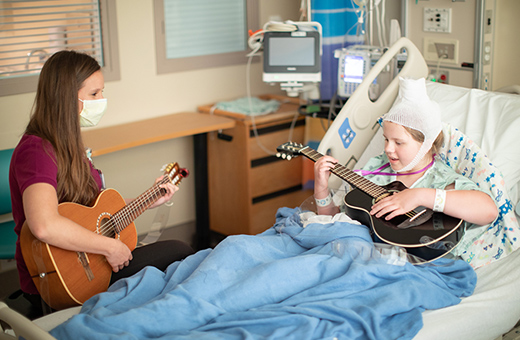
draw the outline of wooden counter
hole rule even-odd
[[[96,129],[86,129],[82,131],[84,144],[93,150],[93,156],[98,156],[133,147],[175,138],[191,136],[218,130],[232,128],[235,126],[235,120],[226,117],[192,112],[183,112],[134,122]]]

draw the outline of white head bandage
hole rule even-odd
[[[395,103],[388,113],[383,116],[383,121],[389,121],[421,132],[424,136],[424,141],[417,154],[411,162],[396,172],[404,172],[413,169],[423,158],[431,148],[436,138],[442,130],[439,105],[428,97],[426,90],[425,78],[415,80],[413,79],[399,77],[399,93]]]

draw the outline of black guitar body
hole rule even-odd
[[[463,221],[422,207],[418,207],[411,211],[387,221],[383,218],[376,218],[369,213],[375,201],[406,189],[405,185],[398,181],[393,182],[385,186],[380,186],[363,177],[341,164],[337,164],[330,171],[354,187],[352,191],[348,192],[344,199],[346,206],[346,213],[352,218],[371,228],[373,241],[403,247],[408,253],[416,256],[414,264],[429,262],[446,255],[458,244],[464,232]],[[288,141],[277,148],[277,156],[289,160],[297,155],[302,154],[315,162],[324,156],[310,147]]]
[[[410,217],[403,215],[398,216],[388,221],[383,218],[377,218],[369,213],[374,202],[372,197],[359,189],[355,188],[347,193],[344,199],[347,214],[352,218],[371,228],[374,241],[404,247],[408,253],[419,257],[429,262],[445,255],[459,242],[462,235],[462,220],[455,218],[420,207],[415,211],[422,216],[410,223]],[[400,191],[407,188],[400,182],[393,182],[384,187],[390,192]]]

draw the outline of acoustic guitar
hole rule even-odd
[[[405,185],[397,180],[385,186],[379,186],[344,166],[337,163],[330,171],[354,187],[354,189],[345,195],[344,200],[347,214],[352,218],[371,228],[374,241],[402,247],[410,254],[415,255],[414,264],[430,262],[446,255],[457,245],[461,238],[463,231],[463,221],[459,219],[423,207],[419,207],[402,215],[397,216],[387,221],[383,217],[377,218],[369,213],[373,204],[379,200],[392,194],[406,189]],[[277,156],[288,160],[301,154],[315,162],[324,155],[309,147],[288,141],[277,148]]]
[[[40,241],[33,236],[28,226],[25,222],[21,229],[20,240],[21,249],[24,260],[35,285],[44,301],[52,308],[58,310],[82,304],[93,295],[106,291],[110,281],[112,269],[103,255],[65,250]],[[104,236],[118,239],[128,246],[130,250],[134,250],[137,243],[136,225],[132,222],[167,192],[159,186],[170,182],[176,185],[189,174],[187,170],[179,167],[178,163],[171,163],[164,167],[165,176],[133,201],[127,205],[121,195],[115,189],[107,189],[101,192],[92,207],[82,205],[74,203],[62,203],[57,206],[59,214],[72,220],[88,230]]]

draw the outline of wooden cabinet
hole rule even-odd
[[[302,190],[302,156],[286,161],[268,153],[264,148],[274,154],[278,146],[290,140],[303,143],[305,128],[305,117],[297,115],[298,102],[282,104],[276,113],[252,118],[241,114],[215,110],[213,114],[227,116],[236,120],[235,127],[218,132],[213,132],[208,135],[208,165],[210,229],[224,235],[241,234],[257,234],[273,226],[277,209],[281,207],[297,207],[312,194],[312,190]],[[211,105],[199,107],[200,112],[210,112]]]

